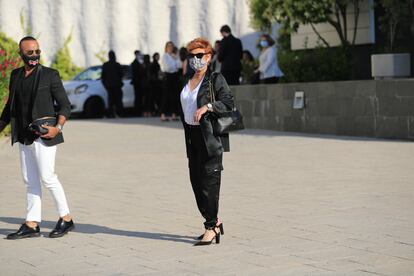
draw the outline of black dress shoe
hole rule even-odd
[[[7,237],[7,239],[11,240],[22,239],[22,238],[39,237],[40,235],[40,227],[38,226],[35,227],[37,228],[32,228],[26,225],[24,222],[17,232],[9,234]]]
[[[73,230],[75,227],[73,220],[72,220],[68,222],[65,221],[61,218],[60,218],[57,223],[54,229],[49,235],[50,238],[56,238],[61,237],[68,233],[68,232]]]

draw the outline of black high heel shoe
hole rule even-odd
[[[220,233],[222,235],[224,235],[224,230],[223,223],[221,223],[215,227],[219,227]],[[200,235],[198,238],[197,236],[197,240],[202,240],[204,236],[204,234]]]
[[[212,230],[214,231],[215,235],[212,239],[213,240],[207,241],[200,241],[194,244],[194,246],[198,246],[211,245],[214,239],[215,241],[215,243],[218,244],[220,243],[220,234],[221,236],[220,232],[217,232],[215,228],[216,228],[215,226]]]

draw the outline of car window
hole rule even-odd
[[[80,73],[72,80],[82,81],[87,80],[98,80],[101,78],[102,68],[99,66],[95,67],[91,67]]]

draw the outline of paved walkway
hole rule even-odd
[[[182,130],[177,122],[161,123],[155,119],[125,119],[121,120],[70,121],[65,128],[66,143],[58,148],[57,171],[66,190],[77,227],[76,231],[60,239],[50,239],[46,237],[57,219],[53,203],[48,191],[44,193],[42,232],[45,237],[15,241],[4,240],[4,236],[17,228],[25,214],[24,186],[21,181],[17,147],[12,147],[3,139],[0,143],[0,275],[234,275],[414,275],[414,143],[407,142],[300,135],[258,130],[247,130],[231,136],[232,152],[225,155],[220,216],[226,225],[221,244],[205,247],[192,247],[194,237],[202,233],[202,221],[198,213],[189,183]]]

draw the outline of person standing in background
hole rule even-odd
[[[123,101],[122,103],[123,95],[122,89],[123,83],[122,79],[123,77],[123,71],[121,65],[116,61],[116,57],[115,52],[111,50],[108,54],[109,61],[104,63],[102,67],[102,71],[101,80],[106,90],[107,90],[109,103],[108,110],[108,117],[114,117],[118,116],[122,117],[124,113],[123,110]]]
[[[277,50],[275,45],[275,41],[267,34],[263,34],[260,38],[260,45],[262,49],[259,59],[259,68],[255,72],[260,72],[260,82],[265,84],[278,83],[279,79],[283,76],[283,74],[278,65],[277,60]]]
[[[160,117],[161,121],[168,121],[166,115],[172,114],[171,115],[172,120],[177,120],[178,109],[179,99],[179,72],[178,72],[181,67],[181,63],[178,56],[174,52],[174,43],[171,41],[167,41],[165,48],[165,54],[162,56],[161,65],[162,70],[165,74],[165,80],[163,92],[163,97]]]
[[[187,75],[188,70],[188,66],[187,55],[188,53],[186,48],[185,47],[181,47],[179,51],[179,55],[181,63],[180,76],[181,74],[182,83],[180,84],[183,84],[185,76]],[[181,85],[180,86],[181,88]]]
[[[161,113],[160,107],[161,109],[162,95],[162,91],[163,73],[160,66],[159,61],[160,57],[159,53],[154,53],[152,57],[152,62],[150,66],[150,87],[151,93],[153,97],[155,111],[159,114]]]
[[[253,84],[258,82],[258,79],[256,82],[256,76],[259,74],[255,72],[256,66],[255,60],[254,59],[252,55],[249,50],[244,50],[243,52],[242,65],[242,84]]]
[[[148,55],[144,55],[143,58],[143,74],[141,82],[142,82],[143,100],[143,116],[146,117],[151,117],[153,113],[154,109],[153,98],[152,92],[150,88],[150,78],[151,70],[150,65],[151,67],[150,56]]]
[[[143,84],[142,80],[144,72],[143,73],[144,69],[143,66],[144,60],[143,56],[139,50],[134,51],[135,58],[134,60],[131,64],[131,69],[132,77],[131,84],[133,84],[135,97],[134,104],[135,112],[137,116],[141,116],[142,115],[143,99]]]
[[[230,27],[227,24],[221,27],[220,31],[223,38],[220,44],[220,50],[218,55],[218,59],[221,63],[221,72],[224,77],[229,85],[240,85],[240,78],[242,67],[241,65],[242,53],[243,50],[241,41],[237,38],[232,35]]]
[[[210,66],[212,71],[215,72],[220,73],[221,71],[221,63],[218,59],[218,57],[220,50],[220,43],[222,43],[218,40],[216,40],[214,46],[214,54],[212,58],[211,64]]]

